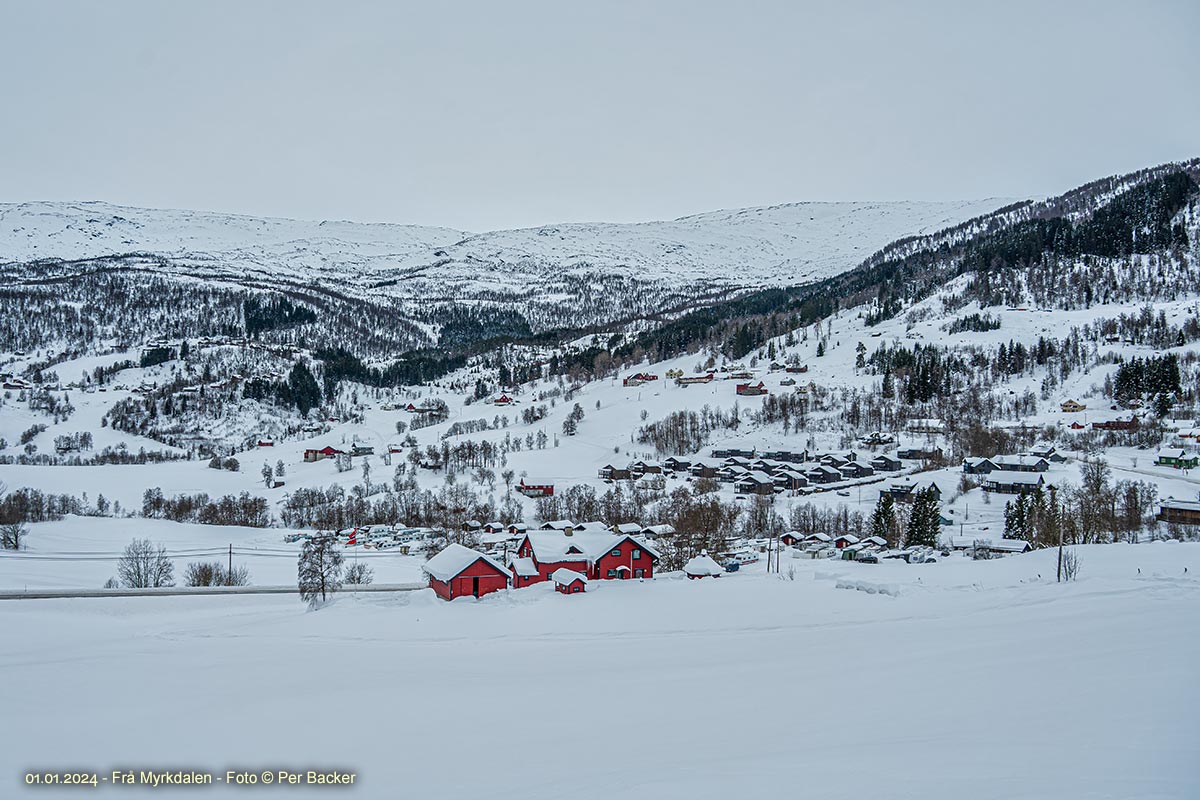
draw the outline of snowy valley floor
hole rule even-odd
[[[194,597],[0,602],[0,797],[116,796],[145,790],[26,788],[21,779],[27,769],[197,768],[223,774],[225,768],[342,767],[360,774],[346,796],[385,798],[827,797],[832,798],[1190,798],[1200,796],[1200,688],[1194,674],[1200,659],[1200,544],[1156,543],[1081,548],[1081,580],[1053,584],[1054,553],[1046,551],[987,563],[954,558],[930,566],[796,561],[795,580],[762,574],[761,565],[717,580],[604,583],[583,596],[561,596],[541,587],[446,604],[425,591],[400,595],[342,595],[324,609],[309,613],[294,597]],[[189,797],[293,795],[277,787],[240,790],[220,785],[178,793]],[[896,596],[838,587],[838,579],[888,587]]]

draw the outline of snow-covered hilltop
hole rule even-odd
[[[533,283],[558,281],[565,273],[586,276],[616,274],[679,288],[700,282],[732,287],[803,283],[847,271],[878,249],[899,238],[933,232],[996,209],[1009,201],[991,199],[975,201],[935,202],[803,203],[700,214],[673,220],[632,224],[576,223],[473,234],[446,228],[343,222],[312,222],[189,211],[142,209],[99,203],[36,202],[0,205],[0,263],[88,259],[137,253],[162,257],[178,267],[241,274],[248,279],[328,280],[359,287],[387,282],[398,296],[435,286],[441,295],[448,286],[472,294],[487,291],[525,293]]]

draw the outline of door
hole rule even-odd
[[[480,594],[479,588],[479,577],[472,577],[472,595],[477,598],[478,598]]]

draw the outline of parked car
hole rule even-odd
[[[737,572],[740,568],[740,563],[735,560],[730,560],[725,566],[725,570],[730,573]]]
[[[878,564],[879,560],[878,557],[872,554],[864,554],[858,556],[855,560],[861,563],[872,564]]]

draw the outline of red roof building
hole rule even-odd
[[[518,492],[530,498],[554,496],[554,488],[553,484],[543,481],[527,481],[523,477],[516,488]]]
[[[563,594],[581,593],[586,591],[586,580],[584,575],[572,570],[564,568],[560,568],[554,572],[551,578],[555,585],[555,590]]]
[[[516,558],[513,563],[513,574],[527,579],[521,585],[550,580],[555,571],[564,568],[582,573],[590,580],[641,578],[653,578],[655,564],[661,556],[654,548],[632,535],[615,533],[610,530],[582,531],[539,530],[527,532],[518,545]]]
[[[465,596],[479,597],[508,587],[509,574],[502,564],[483,554],[459,544],[451,544],[425,563],[422,570],[429,576],[429,586],[443,599],[450,600]]]

